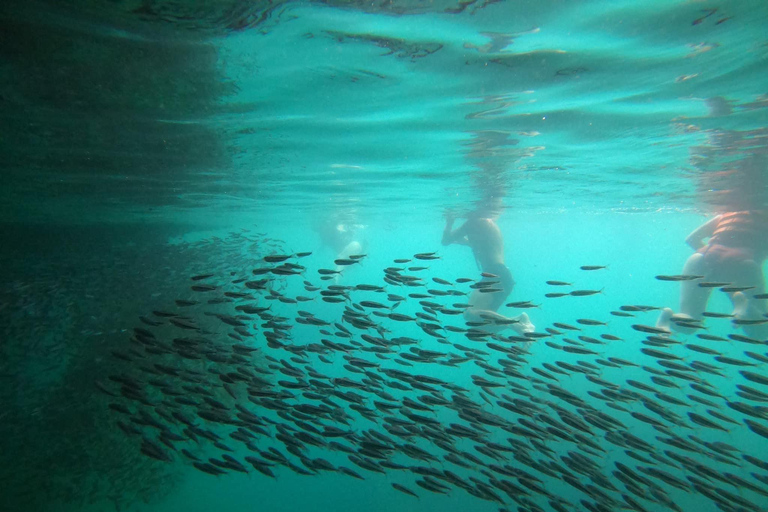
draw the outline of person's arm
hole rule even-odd
[[[703,224],[690,233],[686,239],[686,243],[696,251],[705,245],[704,239],[712,236],[721,217],[721,215],[719,215]]]
[[[446,246],[452,244],[457,244],[468,245],[468,241],[466,235],[466,229],[467,225],[466,223],[454,231],[452,229],[454,219],[451,217],[447,217],[442,239],[442,245]]]

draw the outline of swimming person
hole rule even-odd
[[[336,254],[335,259],[347,259],[352,255],[359,255],[363,253],[364,249],[362,244],[357,238],[358,232],[363,226],[357,224],[344,222],[340,219],[329,219],[315,227],[322,241],[322,243],[330,248]],[[339,283],[341,272],[349,268],[337,264],[335,270],[340,273],[335,276],[334,281]]]
[[[494,219],[499,215],[489,210],[480,210],[470,215],[464,224],[456,230],[452,230],[454,219],[452,215],[447,214],[442,240],[444,246],[452,244],[468,245],[472,250],[478,266],[485,275],[479,283],[488,283],[488,287],[500,290],[495,292],[485,293],[476,288],[471,295],[469,301],[470,307],[465,310],[464,315],[466,321],[477,322],[488,322],[483,329],[493,333],[510,327],[520,334],[533,331],[534,327],[525,313],[513,318],[502,315],[496,312],[511,293],[515,283],[511,273],[505,263],[503,237]]]
[[[727,292],[733,305],[733,321],[743,327],[748,336],[768,336],[768,326],[760,321],[768,321],[763,315],[766,311],[766,301],[754,297],[765,294],[765,285],[762,267],[768,255],[768,214],[763,210],[749,210],[723,213],[696,228],[685,240],[696,252],[689,257],[683,268],[683,274],[704,276],[704,279],[681,281],[680,310],[676,315],[670,308],[664,308],[656,325],[666,329],[674,328],[683,332],[690,332],[692,327],[678,325],[679,321],[701,320],[713,288],[699,286],[699,282],[703,281],[728,283],[728,287],[753,287],[748,290]]]

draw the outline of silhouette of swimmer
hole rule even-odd
[[[664,308],[657,322],[657,327],[689,333],[693,328],[677,325],[681,322],[701,320],[713,288],[699,286],[699,281],[721,282],[738,287],[754,287],[745,293],[741,291],[729,293],[733,308],[734,319],[749,336],[768,337],[768,325],[762,324],[761,320],[766,321],[766,301],[753,298],[766,292],[762,266],[768,255],[768,212],[760,209],[722,213],[697,228],[685,240],[696,252],[689,257],[683,268],[683,274],[705,276],[702,280],[681,281],[680,310],[676,315],[671,308]]]
[[[327,222],[319,227],[318,230],[322,243],[332,249],[336,254],[335,259],[347,259],[352,255],[358,255],[363,253],[363,245],[356,238],[357,231],[360,226],[356,225],[351,225],[341,222]],[[335,270],[340,272],[348,268],[343,266],[336,265]],[[336,274],[334,281],[338,282],[341,274]]]
[[[479,282],[489,282],[493,288],[501,290],[497,292],[483,293],[478,288],[474,290],[469,299],[470,307],[465,310],[464,315],[466,321],[490,323],[482,327],[486,331],[497,332],[509,327],[521,334],[534,331],[534,327],[525,313],[513,318],[502,315],[496,312],[511,293],[515,283],[511,273],[505,264],[503,238],[500,230],[495,222],[499,214],[489,209],[482,209],[470,215],[463,225],[455,230],[452,230],[454,219],[451,214],[446,214],[446,223],[441,243],[445,246],[452,244],[468,245],[472,250],[478,266],[483,272],[497,277],[485,277]]]

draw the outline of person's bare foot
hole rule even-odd
[[[528,315],[526,313],[522,313],[515,319],[519,321],[511,326],[517,333],[522,335],[526,333],[535,332],[535,326],[531,322]]]

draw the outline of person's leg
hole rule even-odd
[[[356,241],[352,241],[343,248],[339,253],[336,258],[339,259],[347,259],[351,255],[360,254],[362,251],[362,247],[360,243]]]
[[[711,288],[703,288],[698,285],[699,280],[681,281],[680,309],[678,313],[697,320],[701,320],[711,294]],[[712,273],[706,263],[704,254],[694,253],[686,262],[683,269],[683,274],[688,275],[704,275],[706,279],[710,278]]]
[[[514,284],[511,274],[506,267],[500,267],[489,271],[499,277],[486,280],[496,282],[490,286],[502,290],[497,292],[482,292],[478,289],[474,290],[469,299],[470,307],[463,312],[465,320],[471,322],[488,322],[480,328],[488,332],[497,333],[507,328],[511,328],[520,334],[531,332],[536,328],[530,322],[528,315],[524,313],[515,317],[507,317],[497,312],[511,292]]]
[[[485,329],[492,326],[494,317],[489,307],[493,299],[489,296],[490,294],[481,292],[476,288],[471,294],[468,303],[470,306],[464,310],[464,318],[466,322],[487,323],[481,328]],[[493,313],[499,317],[502,315],[500,315]]]
[[[730,296],[734,308],[733,313],[736,320],[768,320],[764,315],[767,311],[766,302],[753,296],[765,293],[765,283],[761,265],[752,260],[746,260],[734,265],[732,279],[734,283],[740,286],[752,286],[756,287],[744,293],[739,291]],[[754,325],[740,325],[749,337],[764,338],[768,337],[768,324],[756,324]]]
[[[497,282],[492,286],[502,291],[487,294],[490,298],[487,309],[494,311],[497,311],[503,305],[505,301],[511,294],[515,286],[515,282],[510,271],[505,265],[499,264],[490,270],[490,272],[496,275],[496,278],[490,278],[490,280]]]
[[[701,320],[702,314],[705,310],[711,293],[711,288],[703,288],[698,285],[698,280],[681,281],[680,302],[679,314],[675,314],[671,308],[663,308],[655,326],[665,329],[689,333],[695,331],[695,329],[678,325],[672,320],[678,318],[683,320],[688,319]],[[705,260],[705,255],[697,252],[690,256],[683,267],[683,274],[690,275],[703,275],[709,278],[711,273]]]
[[[337,254],[336,259],[348,259],[350,255],[360,254],[362,251],[362,247],[360,243],[356,241],[353,241],[348,244]],[[335,270],[341,272],[351,267],[349,266],[344,266],[336,265]],[[334,283],[339,284],[342,274],[338,273],[334,277]]]

